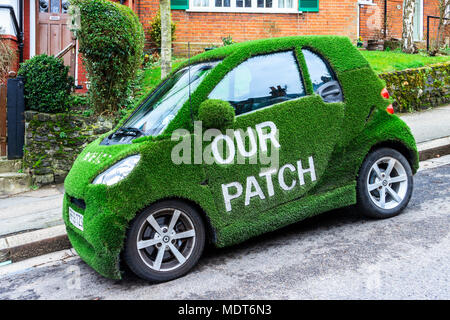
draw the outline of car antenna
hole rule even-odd
[[[192,106],[191,105],[191,88],[190,71],[191,66],[190,63],[190,42],[188,42],[188,84],[189,100],[189,104],[191,119],[192,122],[194,122]]]

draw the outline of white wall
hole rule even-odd
[[[0,9],[0,26],[2,27],[3,31],[4,34],[13,35],[15,35],[15,32],[13,23],[10,15],[9,10],[4,9]],[[16,14],[17,21],[19,21],[18,12],[19,7],[18,6],[18,0],[0,0],[0,4],[6,5],[10,5],[13,7]]]

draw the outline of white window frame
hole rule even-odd
[[[272,8],[257,8],[257,0],[251,0],[253,6],[249,7],[236,7],[236,0],[230,0],[230,7],[215,7],[215,0],[209,0],[209,6],[201,7],[194,7],[194,0],[189,0],[189,8],[185,11],[192,12],[230,12],[237,13],[235,12],[244,13],[299,13],[298,8],[298,0],[293,0],[293,8],[278,8],[278,0],[272,0]]]

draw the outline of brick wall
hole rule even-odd
[[[365,5],[361,6],[360,13],[360,34],[364,40],[371,39],[377,39],[379,34],[383,32],[384,28],[384,0],[373,0],[374,6]],[[387,37],[400,39],[402,36],[402,26],[403,4],[403,0],[389,0],[387,3]],[[426,40],[427,16],[430,15],[438,15],[438,0],[423,0],[423,39]]]
[[[297,35],[326,34],[346,35],[356,40],[357,30],[356,0],[321,0],[319,6],[319,12],[311,12],[289,14],[233,13],[210,13],[188,12],[184,10],[172,10],[172,19],[177,25],[174,44],[174,54],[185,54],[187,49],[187,43],[191,42],[192,53],[200,51],[212,44],[221,44],[221,38],[230,35],[237,42],[262,38]],[[140,18],[145,30],[149,30],[149,24],[159,8],[159,0],[141,0],[136,2],[135,11]]]

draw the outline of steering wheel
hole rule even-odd
[[[339,83],[336,81],[329,81],[324,84],[317,89],[316,93],[321,96],[324,101],[329,103],[338,102],[342,102],[343,100],[343,96]]]

